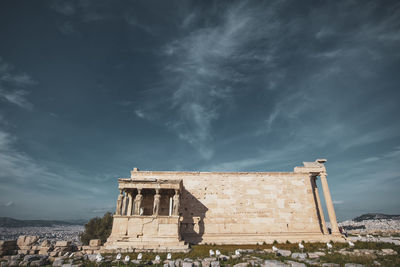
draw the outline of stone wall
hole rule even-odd
[[[272,173],[260,172],[238,173],[228,172],[224,173],[206,172],[169,172],[131,171],[132,180],[161,179],[166,180],[183,179],[183,185],[179,212],[182,218],[180,233],[184,241],[192,243],[240,243],[271,242],[275,240],[293,240],[293,235],[305,240],[315,236],[318,240],[322,234],[311,183],[311,179],[309,173]]]

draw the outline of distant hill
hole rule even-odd
[[[365,220],[378,220],[382,219],[391,220],[400,220],[400,215],[391,215],[376,213],[367,213],[369,214],[364,214],[353,219],[353,221],[359,222]]]
[[[0,227],[50,227],[56,225],[83,225],[88,221],[84,220],[61,221],[59,220],[20,220],[8,217],[0,217]]]

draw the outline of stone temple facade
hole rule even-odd
[[[111,234],[104,246],[105,249],[123,249],[132,248],[165,251],[183,251],[188,248],[188,244],[241,244],[272,243],[275,239],[279,242],[322,241],[343,241],[338,228],[336,217],[327,181],[327,173],[324,164],[326,160],[320,159],[313,162],[304,162],[302,167],[294,167],[294,172],[197,172],[139,171],[136,167],[131,173],[131,178],[119,178],[119,194]],[[326,208],[331,224],[331,234],[327,229],[322,208],[319,191],[316,184],[317,178],[321,179],[322,190],[326,204]]]

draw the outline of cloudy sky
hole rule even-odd
[[[114,209],[117,193],[117,177],[129,177],[129,172],[134,166],[144,170],[244,171],[290,171],[304,162],[327,157],[328,180],[339,220],[351,218],[366,212],[400,213],[400,5],[397,1],[116,1],[9,1],[0,1],[0,216],[37,219],[73,219],[94,217]]]

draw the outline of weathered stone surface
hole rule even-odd
[[[315,259],[321,257],[321,256],[325,256],[326,254],[323,252],[319,252],[320,251],[316,252],[312,252],[308,253],[308,257],[311,259]]]
[[[101,245],[101,240],[99,239],[92,239],[91,241],[90,239],[89,246],[94,247],[102,246]]]
[[[182,267],[193,267],[193,262],[185,261],[184,261],[182,265]]]
[[[290,265],[284,263],[276,260],[265,260],[263,265],[260,266],[265,267],[290,267]]]
[[[211,267],[220,267],[220,262],[218,261],[212,261],[210,264]]]
[[[64,259],[62,258],[57,258],[53,261],[53,265],[51,266],[56,267],[61,267],[63,265],[64,261]]]
[[[117,212],[113,219],[113,230],[105,245],[106,249],[127,249],[131,247],[161,251],[167,249],[171,251],[186,249],[185,243],[246,244],[281,242],[288,240],[292,242],[309,241],[344,241],[336,229],[336,219],[326,179],[325,159],[312,162],[305,162],[304,166],[295,168],[294,172],[240,172],[193,172],[131,171],[131,178],[120,178],[118,187],[120,191],[117,202]],[[316,176],[320,177],[326,201],[328,213],[332,226],[333,235],[323,234],[321,230],[320,208],[317,204],[315,181]],[[155,190],[160,197],[159,201],[154,209]],[[155,209],[159,216],[152,216]],[[289,256],[287,252],[282,253]]]
[[[306,264],[293,261],[287,261],[288,265],[289,263],[291,267],[307,267]]]
[[[352,263],[347,263],[346,262],[345,267],[365,267],[365,265]]]
[[[230,260],[229,259],[229,257],[225,255],[221,254],[222,255],[218,256],[218,259],[224,261]]]
[[[50,247],[51,246],[51,242],[47,239],[43,240],[43,242],[41,244],[42,249],[43,248],[46,247]]]
[[[48,262],[46,258],[40,258],[42,259],[35,260],[30,262],[29,266],[41,266],[46,265],[47,261]]]
[[[386,256],[387,255],[397,255],[398,253],[392,249],[381,249],[381,252],[383,252],[379,254],[384,255]]]
[[[71,242],[69,241],[57,241],[55,245],[57,247],[66,247],[70,246]]]
[[[244,263],[239,263],[232,266],[234,267],[247,267],[248,265],[248,263],[242,262]]]
[[[17,244],[19,247],[24,246],[30,246],[34,244],[34,243],[38,241],[39,237],[37,236],[19,236],[18,241],[17,239]]]
[[[322,267],[340,267],[340,264],[330,263],[324,263],[323,262]]]
[[[202,266],[203,267],[210,267],[211,262],[209,261],[204,260],[201,262]]]
[[[287,250],[279,250],[278,249],[277,254],[285,257],[289,257],[291,255],[291,251]]]
[[[303,260],[307,258],[307,254],[305,253],[292,253],[291,257],[294,259],[301,259]]]

